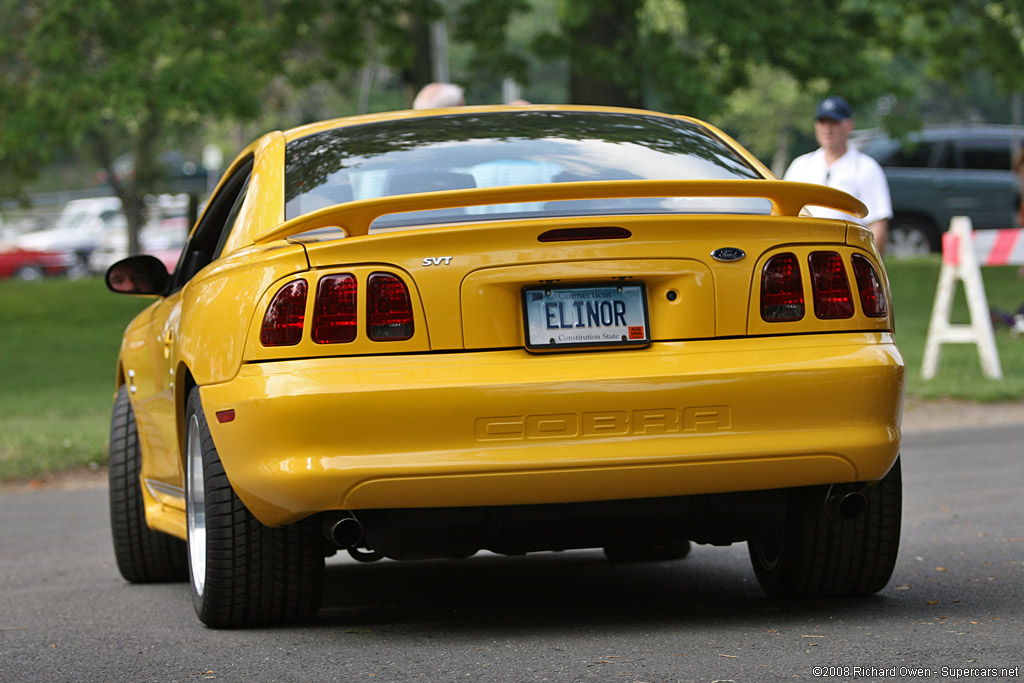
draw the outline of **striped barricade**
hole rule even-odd
[[[994,230],[971,231],[974,250],[979,266],[1024,265],[1024,229],[1000,229]],[[952,265],[959,264],[960,237],[951,230],[943,235],[943,261]]]
[[[957,216],[951,220],[949,231],[943,235],[943,260],[926,341],[922,369],[922,377],[929,380],[936,375],[942,343],[971,343],[977,346],[983,375],[992,379],[1003,379],[1002,371],[995,342],[992,323],[980,268],[986,266],[1024,264],[1024,230],[1016,229],[974,231],[969,217]],[[958,280],[963,282],[971,322],[967,324],[952,324],[950,320],[953,298]]]

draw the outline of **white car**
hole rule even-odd
[[[151,199],[147,198],[146,221],[140,232],[139,237],[141,253],[150,254],[161,260],[169,271],[173,271],[186,240],[190,227],[187,216],[189,200],[187,195],[173,195],[165,194]],[[128,242],[127,225],[122,228],[105,231],[99,242],[88,258],[88,268],[91,273],[102,274],[114,263],[128,256]]]
[[[188,234],[188,225],[185,216],[179,216],[164,219],[158,222],[149,224],[142,229],[139,236],[141,252],[157,257],[169,271],[173,271]],[[127,234],[125,230],[113,230],[106,233],[89,257],[88,265],[90,273],[103,274],[114,263],[128,256]]]
[[[115,197],[98,197],[72,200],[67,203],[52,228],[23,234],[16,242],[22,249],[69,253],[75,255],[76,265],[71,275],[84,275],[87,271],[88,260],[91,253],[96,248],[106,232],[127,229],[127,221],[122,211],[120,198]]]

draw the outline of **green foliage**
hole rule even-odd
[[[672,0],[562,0],[558,25],[540,35],[534,48],[546,55],[567,55],[576,77],[600,79],[608,84],[607,94],[623,89],[631,95],[639,92],[656,107],[711,118],[725,107],[726,97],[750,82],[752,67],[773,67],[792,76],[802,87],[821,79],[840,86],[845,95],[854,100],[879,96],[896,88],[886,67],[891,51],[883,42],[876,5],[855,0],[778,0],[770,6],[743,0],[723,0],[713,3]],[[601,29],[612,26],[614,37],[610,40]]]
[[[508,27],[513,18],[529,9],[527,0],[505,0],[498,2],[491,0],[466,0],[456,13],[454,19],[455,28],[454,38],[470,43],[473,47],[467,68],[469,77],[465,85],[472,87],[485,87],[489,83],[497,82],[507,77],[513,77],[520,81],[525,78],[527,63],[525,56],[510,45]]]
[[[927,60],[932,75],[947,82],[962,82],[974,69],[983,68],[992,74],[1005,92],[1019,91],[1024,85],[1024,6],[1017,0],[907,0],[900,4],[898,17],[888,25],[891,40],[905,46],[910,54]]]
[[[810,130],[815,104],[825,93],[825,82],[816,82],[804,88],[788,73],[776,67],[758,66],[751,69],[749,87],[735,90],[726,100],[726,108],[719,119],[719,125],[731,131],[736,131],[741,143],[762,160],[766,161],[774,156],[780,149],[786,152],[784,160],[780,160],[777,168],[772,164],[774,172],[781,177],[785,169],[785,164],[792,155],[789,151],[794,126]]]
[[[448,19],[454,80],[468,87],[470,102],[496,102],[500,80],[509,75],[524,83],[535,101],[639,105],[722,121],[766,160],[775,149],[780,164],[796,132],[806,132],[806,113],[825,92],[841,93],[855,105],[859,125],[884,125],[895,133],[906,132],[927,117],[926,102],[950,99],[927,80],[926,73],[949,84],[972,83],[981,69],[1005,92],[1021,91],[1024,78],[1024,5],[1018,0],[777,0],[770,4],[736,0],[506,0],[211,0],[199,4],[139,1],[0,0],[0,199],[19,195],[27,179],[62,150],[101,164],[113,178],[112,160],[127,152],[134,162],[135,180],[116,185],[134,230],[141,218],[141,198],[159,185],[158,152],[195,138],[200,128],[213,132],[231,154],[259,133],[323,118],[408,106],[417,87],[430,78],[426,28],[433,19]],[[944,107],[935,116],[954,116]],[[866,105],[878,102],[877,114]]]
[[[165,146],[183,139],[210,117],[249,117],[259,110],[261,94],[280,53],[273,17],[264,11],[264,5],[243,0],[211,0],[201,3],[171,3],[146,0],[80,3],[73,0],[45,0],[38,2],[0,1],[0,64],[10,67],[0,77],[0,115],[8,132],[0,141],[0,161],[14,158],[32,146],[23,165],[33,169],[58,147],[72,148],[100,161],[125,207],[132,251],[137,251],[137,234],[143,219],[144,197],[159,190],[162,173],[157,153]],[[115,173],[114,160],[126,152],[133,161],[133,176],[127,179]]]
[[[283,0],[274,4],[279,10],[278,42],[284,49],[284,71],[292,85],[300,86],[322,81],[335,82],[350,75],[352,69],[371,61],[400,68],[410,66],[414,58],[414,46],[410,39],[411,17],[424,21],[440,18],[443,14],[439,0]]]

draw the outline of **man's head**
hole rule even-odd
[[[463,90],[460,86],[449,83],[430,83],[422,88],[414,100],[413,109],[428,109],[463,106],[465,102]]]
[[[827,151],[838,153],[846,152],[847,140],[854,127],[850,105],[842,97],[830,96],[822,100],[818,105],[816,117],[815,132],[818,143]]]

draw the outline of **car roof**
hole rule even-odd
[[[326,130],[377,122],[407,120],[440,116],[482,114],[520,111],[557,112],[585,112],[641,115],[682,120],[706,127],[715,132],[719,132],[705,122],[689,117],[639,109],[612,107],[577,105],[484,105],[420,110],[400,110],[337,118],[309,124],[283,131],[287,142]]]
[[[495,105],[491,106],[466,106],[425,110],[403,110],[353,116],[312,123],[282,131],[271,131],[259,137],[242,150],[226,170],[214,192],[218,192],[229,176],[247,163],[256,162],[253,173],[263,173],[269,181],[264,191],[280,186],[283,190],[283,169],[280,165],[284,158],[284,148],[288,143],[320,132],[372,123],[409,121],[440,116],[468,116],[515,112],[580,113],[599,113],[644,116],[666,120],[684,121],[707,130],[709,135],[720,139],[765,178],[773,178],[770,170],[747,150],[727,134],[710,124],[691,117],[638,109],[576,105]],[[254,243],[257,238],[264,239],[275,231],[271,228],[284,222],[283,191],[279,197],[274,198],[274,204],[280,203],[280,216],[275,216],[276,207],[236,234],[232,234],[229,246],[233,248]]]
[[[1024,126],[1018,126],[1002,124],[935,124],[926,126],[916,131],[912,131],[908,135],[910,139],[933,141],[975,139],[997,137],[1010,138],[1014,136],[1024,137]],[[884,129],[876,128],[853,132],[850,137],[858,144],[881,137],[891,137]]]

